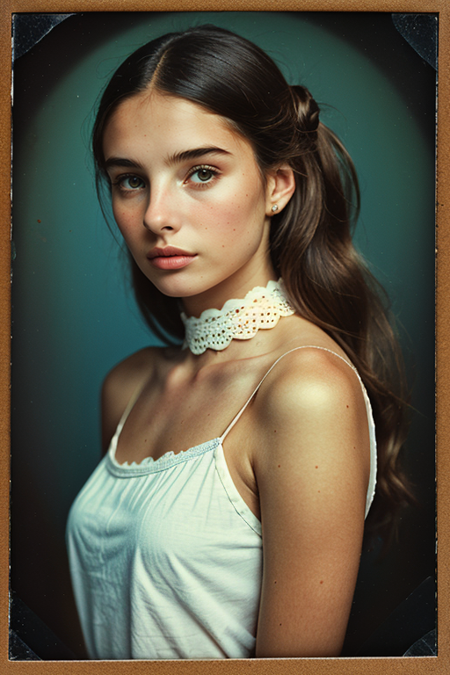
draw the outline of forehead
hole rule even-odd
[[[166,95],[156,91],[139,93],[119,104],[106,124],[103,139],[105,158],[114,145],[114,155],[118,146],[125,149],[138,144],[143,148],[151,145],[154,151],[160,150],[178,150],[187,143],[192,147],[207,145],[222,146],[229,151],[254,156],[249,142],[234,129],[231,121],[209,111],[202,106],[182,98]]]

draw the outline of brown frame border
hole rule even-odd
[[[447,334],[450,323],[450,302],[445,300],[450,294],[448,210],[450,162],[450,107],[449,94],[450,72],[450,3],[446,0],[202,0],[106,0],[2,0],[0,7],[0,168],[0,322],[0,629],[0,670],[6,675],[19,675],[33,673],[45,675],[79,675],[161,674],[180,675],[213,674],[239,675],[250,673],[266,675],[329,673],[374,675],[388,673],[392,675],[444,675],[450,671],[450,570],[445,561],[450,557],[449,531],[450,527],[450,454],[444,451],[450,440],[449,425],[442,412],[450,408],[450,358]],[[10,154],[11,30],[11,15],[17,12],[138,11],[227,11],[364,11],[439,13],[439,86],[437,192],[437,248],[439,252],[437,274],[437,421],[438,530],[439,537],[438,556],[438,657],[267,659],[210,661],[9,661],[8,655],[9,494],[10,370]]]

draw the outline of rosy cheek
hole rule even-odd
[[[221,223],[226,230],[230,233],[230,236],[235,236],[234,228],[238,227],[242,234],[246,229],[253,229],[259,222],[262,217],[261,210],[261,204],[260,197],[250,193],[232,201],[232,206],[223,210],[222,214]]]

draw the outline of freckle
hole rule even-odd
[[[315,467],[317,470],[318,466],[318,465],[316,465]]]
[[[320,584],[323,584],[323,580],[322,581],[321,579]]]
[[[349,408],[348,404],[347,406],[346,404],[346,408]]]
[[[320,490],[318,490],[318,493],[320,493]]]
[[[275,428],[274,433],[276,433],[276,429]]]
[[[279,469],[281,465],[278,465],[278,467]]]

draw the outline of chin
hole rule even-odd
[[[199,288],[195,285],[188,285],[187,283],[173,277],[170,279],[160,279],[156,281],[154,279],[150,279],[154,286],[164,295],[168,297],[181,298],[186,298],[191,297],[207,290],[207,287],[203,287]]]
[[[186,273],[182,270],[172,273],[160,275],[156,278],[152,275],[146,275],[149,279],[158,290],[165,296],[183,299],[202,295],[214,289],[220,293],[220,289],[224,283],[231,282],[231,284],[237,270],[232,269],[220,275],[209,275],[205,274],[202,279],[199,272],[195,272],[186,268]]]

